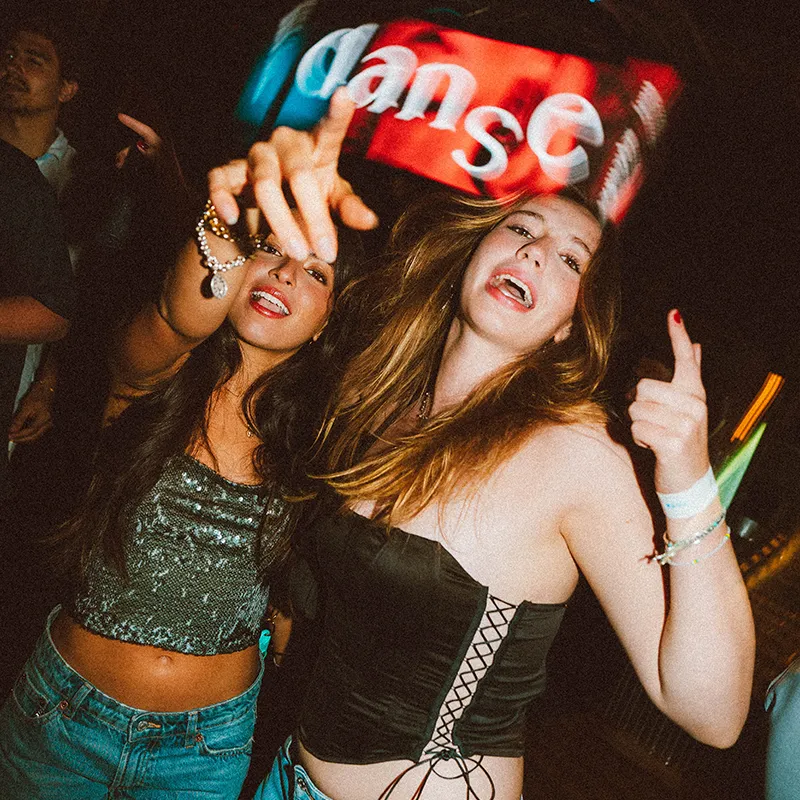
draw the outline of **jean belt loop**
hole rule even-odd
[[[186,732],[184,746],[186,748],[192,748],[202,740],[202,735],[199,730],[198,723],[198,711],[191,711],[186,714],[187,719],[186,724]]]
[[[87,682],[81,682],[70,697],[61,700],[58,707],[63,717],[67,719],[72,719],[74,715],[83,701],[89,694],[93,688],[91,684]]]

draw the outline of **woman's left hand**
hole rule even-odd
[[[120,113],[116,116],[120,122],[132,131],[139,137],[135,145],[145,158],[155,161],[161,156],[164,149],[164,141],[154,129],[142,122],[124,113]],[[127,146],[118,152],[116,158],[116,168],[122,168],[129,154],[131,146]]]
[[[635,401],[630,405],[629,412],[632,421],[631,432],[636,443],[653,451],[656,457],[655,480],[657,492],[666,493],[678,492],[688,488],[709,469],[706,395],[701,376],[701,346],[691,341],[678,311],[673,309],[668,316],[668,329],[675,361],[675,369],[671,382],[644,378],[637,384]]]

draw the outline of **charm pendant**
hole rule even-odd
[[[226,296],[228,289],[227,283],[222,275],[216,272],[211,276],[210,286],[213,296],[218,299],[222,299]]]

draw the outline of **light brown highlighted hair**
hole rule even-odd
[[[399,219],[390,243],[389,262],[373,280],[382,327],[372,344],[349,364],[331,410],[323,437],[329,471],[325,479],[350,505],[361,500],[376,502],[376,518],[392,526],[412,517],[434,501],[444,501],[458,490],[474,487],[522,444],[526,436],[540,423],[605,422],[606,415],[596,396],[607,366],[618,306],[618,282],[615,231],[606,228],[597,250],[583,272],[570,334],[562,343],[551,342],[514,360],[476,386],[464,402],[394,436],[390,425],[405,414],[413,414],[434,382],[446,337],[457,310],[462,277],[471,257],[484,236],[531,196],[522,196],[504,204],[494,200],[454,198],[428,198]]]

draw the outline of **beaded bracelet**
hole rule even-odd
[[[690,561],[669,561],[670,566],[689,566],[694,565],[709,558],[717,553],[731,537],[730,531],[728,531],[718,545],[716,546],[710,551]]]
[[[205,228],[211,230],[214,235],[220,238],[238,243],[240,239],[230,229],[227,224],[219,218],[216,208],[211,199],[207,199],[206,203],[201,217]]]
[[[719,516],[703,529],[685,538],[673,542],[666,533],[665,536],[665,549],[664,553],[654,555],[653,558],[662,566],[677,563],[673,561],[674,556],[681,551],[698,544],[714,531],[725,520],[725,511],[723,510]],[[678,562],[682,565],[690,563],[696,563],[696,560],[691,562]],[[697,560],[702,560],[707,556],[702,556]]]
[[[215,298],[220,299],[226,297],[228,286],[222,274],[230,270],[244,265],[248,257],[242,254],[229,261],[221,262],[211,253],[206,236],[206,228],[210,229],[217,237],[240,244],[239,240],[219,218],[212,202],[208,200],[195,228],[198,247],[205,265],[212,272],[210,284],[211,292]]]

